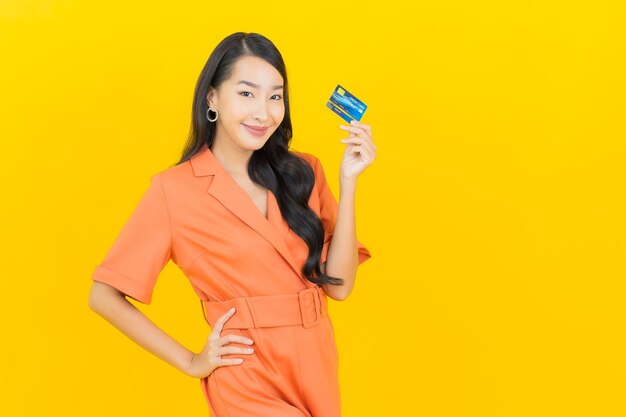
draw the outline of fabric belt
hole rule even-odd
[[[327,298],[322,286],[316,285],[298,293],[261,296],[238,297],[223,301],[200,300],[202,305],[205,319],[212,328],[217,320],[234,306],[237,310],[224,324],[223,329],[236,328],[256,328],[298,325],[308,328],[317,325],[322,318],[327,317]]]

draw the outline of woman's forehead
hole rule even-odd
[[[277,89],[274,87],[283,86],[283,79],[281,75],[274,66],[262,58],[246,56],[241,58],[236,62],[231,79],[231,82],[235,85],[239,84],[243,81],[248,86],[256,88],[262,88]]]

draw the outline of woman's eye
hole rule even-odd
[[[247,91],[242,91],[244,92],[240,92],[240,95],[244,95],[244,97],[250,97],[252,93],[251,93]],[[278,94],[277,94],[272,97],[277,97],[276,100],[281,100],[282,98],[282,96]],[[250,94],[250,96],[246,95],[244,94]]]

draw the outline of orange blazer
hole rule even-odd
[[[154,287],[160,272],[171,259],[185,275],[201,300],[222,301],[235,297],[295,293],[307,288],[302,270],[308,251],[307,245],[288,225],[282,217],[274,194],[268,190],[268,219],[261,213],[247,193],[236,183],[205,144],[202,149],[186,162],[151,175],[149,186],[102,261],[95,269],[91,279],[110,284],[134,299],[146,304],[151,304]],[[318,158],[308,153],[291,151],[307,160],[315,171],[315,184],[309,200],[309,207],[321,218],[325,234],[321,262],[325,263],[336,220],[338,204],[329,187],[321,164]],[[370,251],[357,239],[359,265],[371,257]]]

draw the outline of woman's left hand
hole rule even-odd
[[[373,143],[371,126],[352,119],[350,126],[340,125],[341,129],[346,130],[350,132],[349,137],[340,141],[347,144],[343,157],[340,170],[340,180],[356,181],[356,178],[375,160],[377,146]]]

